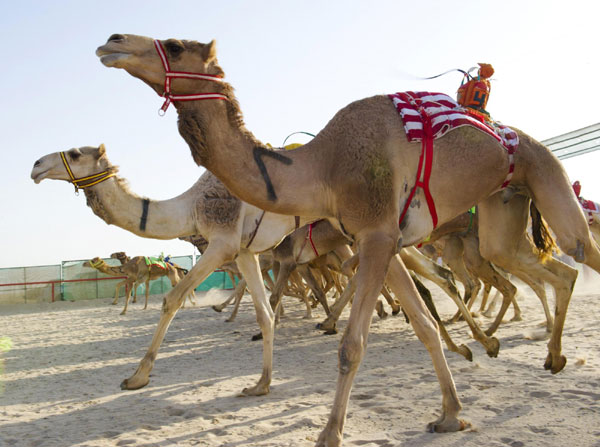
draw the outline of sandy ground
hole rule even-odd
[[[304,321],[301,303],[288,299],[287,316],[276,333],[273,383],[270,395],[259,397],[238,397],[239,392],[259,379],[261,344],[249,339],[258,331],[250,299],[246,299],[235,323],[225,323],[226,314],[218,314],[209,308],[189,307],[180,311],[168,331],[148,386],[138,391],[121,391],[118,384],[135,370],[148,345],[159,316],[161,297],[154,297],[145,312],[139,303],[131,306],[127,316],[118,315],[121,309],[104,300],[0,307],[0,335],[12,339],[13,348],[3,354],[4,369],[0,399],[0,446],[312,446],[325,423],[332,403],[337,372],[336,352],[340,335],[324,336],[312,328],[323,315],[321,310],[315,311],[316,320]],[[452,337],[469,345],[475,356],[473,364],[451,352],[446,353],[464,407],[462,416],[473,424],[471,429],[454,434],[430,434],[425,431],[426,424],[438,416],[441,405],[440,392],[428,354],[402,317],[373,318],[368,351],[354,384],[344,436],[344,446],[489,446],[600,446],[600,364],[598,336],[600,317],[598,288],[577,288],[571,303],[562,348],[569,361],[564,371],[554,376],[543,369],[547,341],[531,336],[540,333],[543,316],[540,304],[524,286],[520,295],[524,321],[503,323],[497,335],[502,345],[498,359],[487,358],[483,349],[470,338],[464,322],[450,326]],[[444,317],[452,315],[454,306],[435,285],[431,289]],[[347,312],[339,324],[345,327]],[[491,321],[481,318],[485,327]]]

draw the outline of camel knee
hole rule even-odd
[[[170,294],[163,298],[162,310],[162,314],[167,314],[171,315],[175,313],[182,305],[184,301],[185,297],[177,297]]]
[[[344,375],[357,370],[363,355],[364,349],[364,345],[357,340],[350,337],[344,336],[341,343],[338,351],[339,365],[339,372]]]

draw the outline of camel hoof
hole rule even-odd
[[[263,337],[262,333],[258,333],[258,334],[253,335],[251,339],[252,341],[256,341],[264,339],[263,338]]]
[[[486,352],[488,356],[492,358],[496,358],[497,357],[499,352],[500,346],[499,340],[495,337],[490,337],[489,340],[489,346],[486,347]]]
[[[341,446],[341,433],[331,431],[326,429],[320,435],[315,447],[337,447]]]
[[[240,395],[241,397],[246,396],[259,396],[268,394],[270,391],[270,387],[267,385],[265,385],[258,384],[254,386],[249,388],[244,388],[241,393]]]
[[[222,311],[222,309],[221,309],[216,306],[211,306],[213,310],[219,313],[223,312]],[[193,303],[194,305],[196,304],[194,303]]]
[[[459,349],[458,353],[464,357],[467,360],[471,362],[473,361],[473,356],[472,352],[466,345],[462,344],[459,348]]]
[[[560,372],[566,366],[567,360],[564,355],[560,355],[555,363],[553,360],[553,356],[549,353],[546,359],[544,366],[545,370],[550,370],[552,374],[556,374]]]
[[[513,322],[522,321],[523,319],[521,315],[519,313],[518,315],[514,315],[512,319],[509,321]]]
[[[401,309],[399,308],[396,310],[392,310],[392,315],[394,315],[394,316],[398,314],[399,314]]]
[[[438,421],[430,423],[427,427],[427,431],[431,433],[445,433],[461,431],[465,430],[467,428],[471,427],[471,424],[469,422],[456,418],[449,420],[445,419],[439,423]]]
[[[119,314],[122,315],[126,315],[126,311],[123,311]]]
[[[132,378],[128,379],[124,379],[120,385],[121,390],[136,390],[144,387],[149,383],[149,379],[147,379],[136,384],[133,380]]]
[[[333,327],[333,328],[328,329],[323,332],[324,335],[334,335],[338,333],[337,328]]]
[[[315,326],[316,329],[319,330],[325,331],[330,329],[332,324],[327,321],[329,320],[325,320],[325,321],[318,323]]]

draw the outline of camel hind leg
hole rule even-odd
[[[544,367],[555,373],[561,371],[566,363],[566,359],[561,353],[561,340],[567,308],[570,301],[577,274],[576,270],[550,256],[545,262],[541,262],[539,256],[532,243],[525,233],[529,204],[529,199],[522,196],[515,196],[507,204],[503,203],[501,194],[495,194],[479,204],[479,224],[480,248],[482,256],[520,279],[524,274],[539,281],[548,282],[554,289],[556,298],[555,321],[548,347],[549,352]],[[572,229],[559,236],[566,248],[571,243],[577,246],[584,240],[590,255],[586,261],[600,270],[600,253],[590,239],[588,229],[584,227],[585,231],[578,233]],[[576,210],[581,216],[584,225],[588,225],[580,211]],[[560,222],[559,229],[565,226],[564,222]],[[574,227],[580,226],[575,218]],[[565,214],[564,218],[573,217]],[[552,218],[557,219],[556,214]]]
[[[455,344],[446,329],[438,314],[430,292],[415,275],[411,275],[414,282],[421,297],[437,323],[441,336],[449,350],[462,356],[469,361],[473,361],[473,356],[471,350],[466,345],[462,344],[460,347]]]
[[[488,356],[493,357],[497,357],[500,345],[499,341],[494,337],[485,334],[474,320],[462,299],[460,297],[454,283],[449,281],[448,277],[452,276],[451,272],[435,263],[412,247],[402,249],[400,255],[407,268],[424,277],[432,281],[442,288],[451,298],[455,303],[465,319],[470,328],[474,338],[484,347]]]

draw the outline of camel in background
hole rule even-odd
[[[145,283],[145,302],[144,309],[147,308],[149,293],[149,282],[164,276],[168,277],[173,288],[184,275],[183,269],[177,267],[167,263],[166,262],[164,267],[155,263],[147,264],[145,256],[138,256],[129,259],[119,267],[110,266],[100,258],[96,257],[89,261],[84,262],[83,266],[96,269],[103,273],[111,275],[126,276],[126,280],[118,284],[116,290],[115,299],[111,304],[117,304],[118,296],[118,291],[121,285],[126,285],[125,305],[121,315],[125,315],[127,311],[129,301],[133,290],[137,289],[138,284]],[[193,302],[191,295],[189,299]]]

